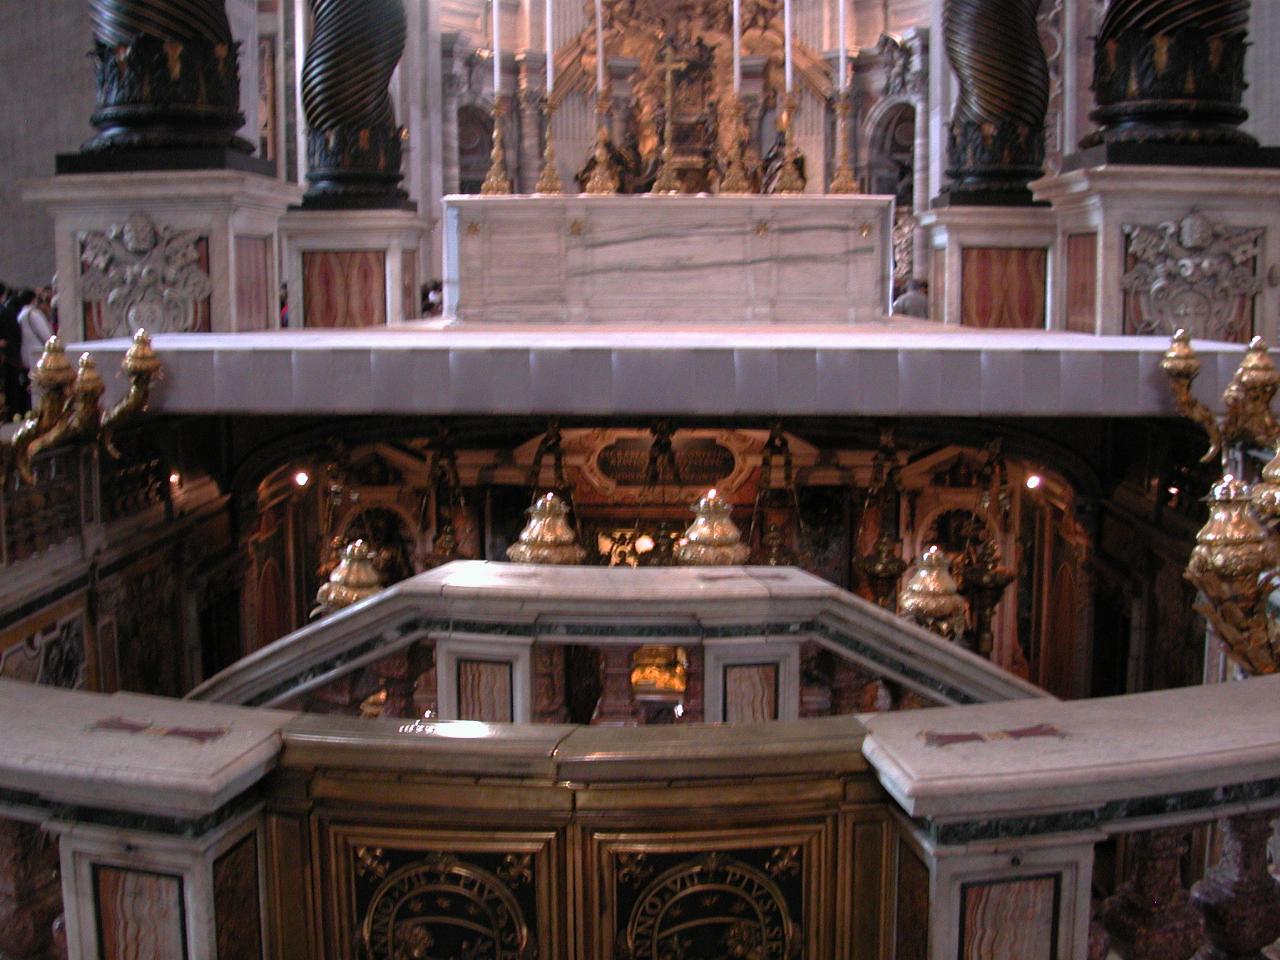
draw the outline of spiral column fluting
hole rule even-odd
[[[947,192],[950,202],[1006,204],[1028,203],[1032,200],[1026,183],[1042,174],[1045,151],[1045,120],[1049,99],[1049,76],[1047,60],[1039,38],[1037,15],[1041,0],[946,0],[943,13],[944,42],[948,58],[957,78],[959,90],[949,132],[948,152],[950,184]]]
[[[253,147],[235,134],[245,120],[239,108],[239,44],[233,39],[223,0],[88,0],[94,42],[91,58],[95,64],[97,104],[91,121],[101,132],[81,148],[90,153],[136,148],[189,149],[228,148],[248,153]]]
[[[1091,116],[1101,128],[1085,139],[1082,146],[1117,143],[1207,145],[1219,144],[1256,146],[1257,140],[1236,128],[1249,116],[1242,105],[1250,0],[1112,0],[1095,40],[1093,86],[1097,107]]]
[[[406,195],[398,186],[401,179],[401,128],[397,125],[389,92],[390,79],[405,49],[406,21],[402,0],[312,0],[314,31],[305,56],[301,82],[302,99],[307,128],[308,191],[303,201],[306,207],[387,207],[403,205]]]

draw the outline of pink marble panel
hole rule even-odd
[[[100,957],[104,960],[182,960],[187,955],[182,880],[178,876],[129,870],[99,865],[95,870]]]
[[[513,722],[512,686],[512,666],[509,662],[459,659],[457,666],[457,691],[458,719],[492,722]]]
[[[237,330],[262,330],[271,327],[272,307],[272,298],[269,286],[270,267],[269,258],[269,237],[237,236],[234,242],[236,288],[235,295]]]
[[[305,327],[360,327],[386,324],[386,251],[304,251],[303,256]]]
[[[1053,875],[1014,881],[966,884],[963,889],[961,940],[961,960],[1056,960],[1058,877]]]
[[[967,326],[993,328],[1044,329],[1046,314],[1047,250],[1042,248],[996,247],[967,247],[962,250],[962,323]]]
[[[760,663],[762,664],[730,665],[724,668],[724,717],[726,722],[760,722],[777,719],[778,713],[778,663]]]
[[[1077,332],[1095,333],[1097,329],[1096,304],[1097,280],[1097,233],[1083,233],[1068,235],[1067,243],[1066,329]]]

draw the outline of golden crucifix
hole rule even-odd
[[[659,173],[650,191],[654,194],[671,194],[680,192],[680,186],[673,161],[675,128],[674,118],[675,74],[689,66],[686,61],[676,59],[673,44],[668,43],[664,46],[663,55],[659,62],[659,68],[664,74],[665,123],[664,128],[664,139]]]

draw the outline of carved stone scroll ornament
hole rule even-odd
[[[1257,268],[1265,228],[1235,228],[1212,222],[1205,215],[1193,212],[1180,220],[1170,220],[1155,226],[1123,225],[1133,266],[1121,278],[1122,289],[1137,301],[1136,321],[1128,332],[1139,334],[1169,334],[1184,328],[1192,337],[1243,342],[1250,338],[1254,299],[1262,290],[1262,281]]]
[[[1256,146],[1257,140],[1236,128],[1248,117],[1241,100],[1246,86],[1244,76],[1250,0],[1115,0],[1108,7],[1095,40],[1093,89],[1098,106],[1091,116],[1102,128],[1084,140],[1083,147],[1102,143],[1227,144]]]
[[[122,224],[88,234],[83,240],[80,296],[86,302],[98,302],[102,308],[98,332],[105,337],[128,336],[142,328],[154,333],[193,332],[201,329],[203,304],[212,295],[212,280],[200,264],[199,235],[192,231],[180,231],[154,223],[146,214],[134,213]]]
[[[87,151],[127,148],[230,148],[249,154],[253,146],[235,134],[245,121],[239,107],[239,44],[233,39],[223,0],[88,0],[90,19],[95,43],[91,54],[96,70],[97,108],[91,119],[101,133],[82,147]]]
[[[1041,0],[946,0],[943,13],[944,40],[948,58],[958,80],[959,91],[950,127],[947,174],[954,180],[947,191],[952,200],[988,203],[1031,202],[1026,183],[1042,174],[1045,155],[1045,121],[1050,95],[1049,68],[1040,39],[1037,18]]]
[[[306,52],[301,81],[301,96],[308,128],[307,151],[309,189],[304,203],[309,206],[400,206],[407,195],[397,187],[401,179],[402,129],[396,124],[389,92],[390,79],[402,55],[406,40],[406,20],[402,0],[312,0],[314,31]]]

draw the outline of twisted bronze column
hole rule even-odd
[[[231,149],[249,154],[252,145],[235,135],[245,120],[239,108],[239,44],[233,39],[223,0],[88,0],[94,40],[93,59],[96,74],[97,108],[90,121],[101,131],[81,149],[89,153],[135,148]]]
[[[308,127],[307,152],[309,189],[303,201],[306,207],[351,208],[404,206],[406,195],[398,186],[401,179],[401,129],[396,123],[388,86],[406,42],[406,22],[402,0],[312,0],[314,31],[305,56],[301,84],[303,106]]]
[[[943,13],[944,40],[948,58],[957,77],[959,90],[949,132],[948,202],[975,204],[1019,204],[1032,202],[1026,183],[1042,174],[1045,151],[1044,125],[1049,101],[1049,77],[1047,60],[1040,42],[1036,18],[1041,0],[946,0]]]
[[[1097,108],[1091,116],[1101,127],[1081,144],[1087,147],[1101,143],[1222,144],[1256,146],[1257,140],[1236,128],[1248,117],[1242,105],[1250,0],[1112,0],[1095,41],[1093,86]]]

